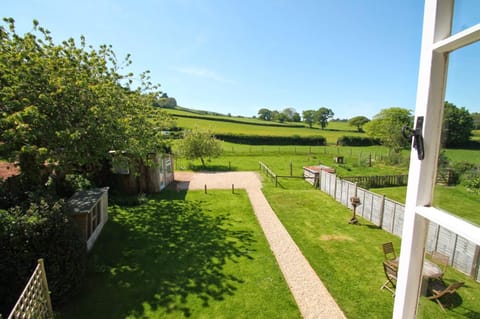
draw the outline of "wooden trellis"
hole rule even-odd
[[[39,259],[36,268],[9,316],[8,319],[22,319],[27,318],[36,319],[53,318],[53,312],[50,297],[46,275],[44,266],[43,259]]]

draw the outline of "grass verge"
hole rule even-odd
[[[59,309],[58,318],[260,318],[300,318],[299,312],[254,215],[245,191],[237,191],[234,195],[229,191],[175,193],[167,191],[156,197],[150,197],[137,206],[113,205],[109,208],[110,219],[89,258],[88,275],[84,290],[68,304]]]

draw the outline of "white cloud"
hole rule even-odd
[[[235,81],[228,79],[216,72],[207,68],[197,67],[179,67],[175,68],[175,70],[181,73],[201,78],[212,80],[218,82],[225,83],[229,83],[231,84],[236,83]]]

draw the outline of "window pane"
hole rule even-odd
[[[455,34],[475,25],[480,22],[480,1],[476,0],[455,0],[454,12],[452,34]]]
[[[480,133],[479,129],[480,123],[480,92],[478,88],[480,77],[480,43],[476,43],[458,50],[450,54],[447,85],[446,90],[446,104],[444,112],[444,126],[442,140],[442,151],[440,157],[434,200],[434,206],[440,208],[480,226]]]

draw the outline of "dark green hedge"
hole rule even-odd
[[[0,210],[0,312],[6,319],[36,266],[38,258],[44,259],[49,288],[51,292],[52,302],[57,304],[61,302],[80,285],[84,278],[86,263],[86,246],[85,241],[81,239],[80,231],[77,225],[65,210],[63,201],[46,200],[42,199],[21,207],[14,207],[7,210]]]
[[[252,135],[230,134],[217,134],[214,136],[218,139],[228,142],[241,144],[256,145],[302,145],[321,146],[326,145],[326,141],[325,137],[321,136],[305,136],[303,137],[295,135],[291,136],[266,136]]]
[[[381,145],[380,140],[374,138],[357,136],[340,136],[337,141],[337,145],[344,146],[364,146]]]

